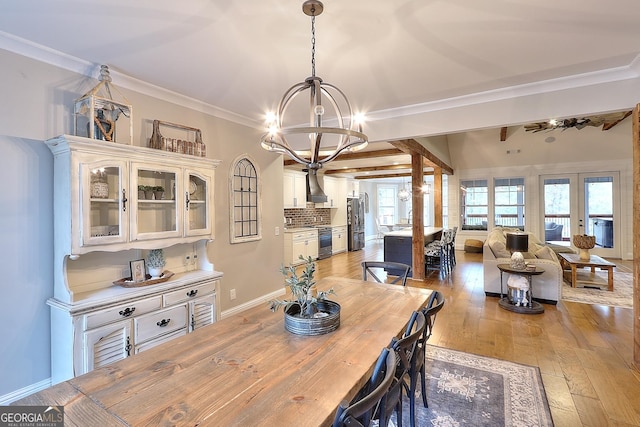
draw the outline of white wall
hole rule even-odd
[[[0,259],[2,306],[0,313],[0,341],[4,342],[0,360],[0,398],[27,392],[46,383],[50,377],[50,332],[49,309],[45,302],[53,294],[52,273],[54,260],[52,256],[54,219],[53,214],[53,162],[51,153],[42,141],[72,131],[72,117],[70,113],[74,100],[96,84],[93,79],[11,53],[0,50],[0,91],[3,95],[0,105],[0,151],[4,159],[0,174],[3,184],[0,218]],[[283,238],[274,234],[275,226],[282,227],[282,157],[261,150],[257,130],[223,120],[192,109],[129,90],[122,91],[134,108],[134,145],[146,145],[147,121],[157,119],[183,124],[201,129],[208,157],[222,160],[216,172],[215,195],[216,225],[216,240],[210,244],[209,256],[216,269],[223,272],[221,303],[223,312],[281,289],[283,285],[278,269],[283,260]],[[247,153],[258,163],[263,179],[263,240],[233,245],[229,243],[228,177],[230,164],[241,153]],[[231,287],[236,289],[237,299],[232,301],[228,298]],[[265,307],[265,316],[273,315]]]

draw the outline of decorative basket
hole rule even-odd
[[[156,149],[201,157],[206,157],[206,146],[202,141],[202,135],[200,129],[172,123],[154,120],[152,134],[149,140],[149,148]],[[161,126],[177,130],[187,135],[185,139],[179,138],[172,138],[163,136],[160,129]]]

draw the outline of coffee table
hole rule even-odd
[[[580,259],[579,254],[567,253],[559,253],[560,261],[564,271],[566,269],[571,269],[571,286],[575,288],[578,281],[577,274],[577,268],[584,268],[586,267],[591,268],[591,272],[594,273],[596,268],[608,271],[608,290],[613,292],[613,269],[616,265],[596,255],[590,255],[590,259],[586,260]]]

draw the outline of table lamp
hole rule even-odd
[[[506,249],[512,253],[510,265],[512,269],[524,270],[526,267],[524,259],[522,252],[528,251],[528,234],[524,233],[507,233],[506,238]]]

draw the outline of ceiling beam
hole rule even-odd
[[[341,153],[335,160],[345,161],[352,160],[357,160],[373,158],[389,156],[393,156],[405,154],[403,151],[397,148],[392,148],[388,149],[379,150],[371,151],[365,151],[351,152]],[[284,166],[289,166],[294,165],[298,163],[293,160],[284,160]]]
[[[622,121],[628,117],[632,114],[632,111],[628,111],[623,117],[618,120],[615,121],[610,123],[604,123],[602,127],[602,131],[606,131],[609,130]]]
[[[500,140],[501,142],[505,142],[507,138],[507,127],[502,127],[500,131]]]
[[[408,164],[397,164],[399,165],[375,166],[371,166],[355,168],[329,169],[325,170],[324,174],[327,175],[335,174],[352,173],[356,173],[373,172],[380,171],[395,170],[410,169],[412,165]]]
[[[420,143],[413,139],[403,139],[405,140],[389,141],[390,144],[408,154],[416,153],[422,155],[427,166],[437,167],[441,168],[444,173],[453,174],[453,170],[451,166],[448,165],[441,160]]]
[[[387,178],[410,177],[413,175],[409,172],[404,173],[382,174],[370,175],[372,174],[361,176],[355,176],[354,179],[361,180],[376,179]],[[423,176],[435,175],[433,170],[423,170]]]

